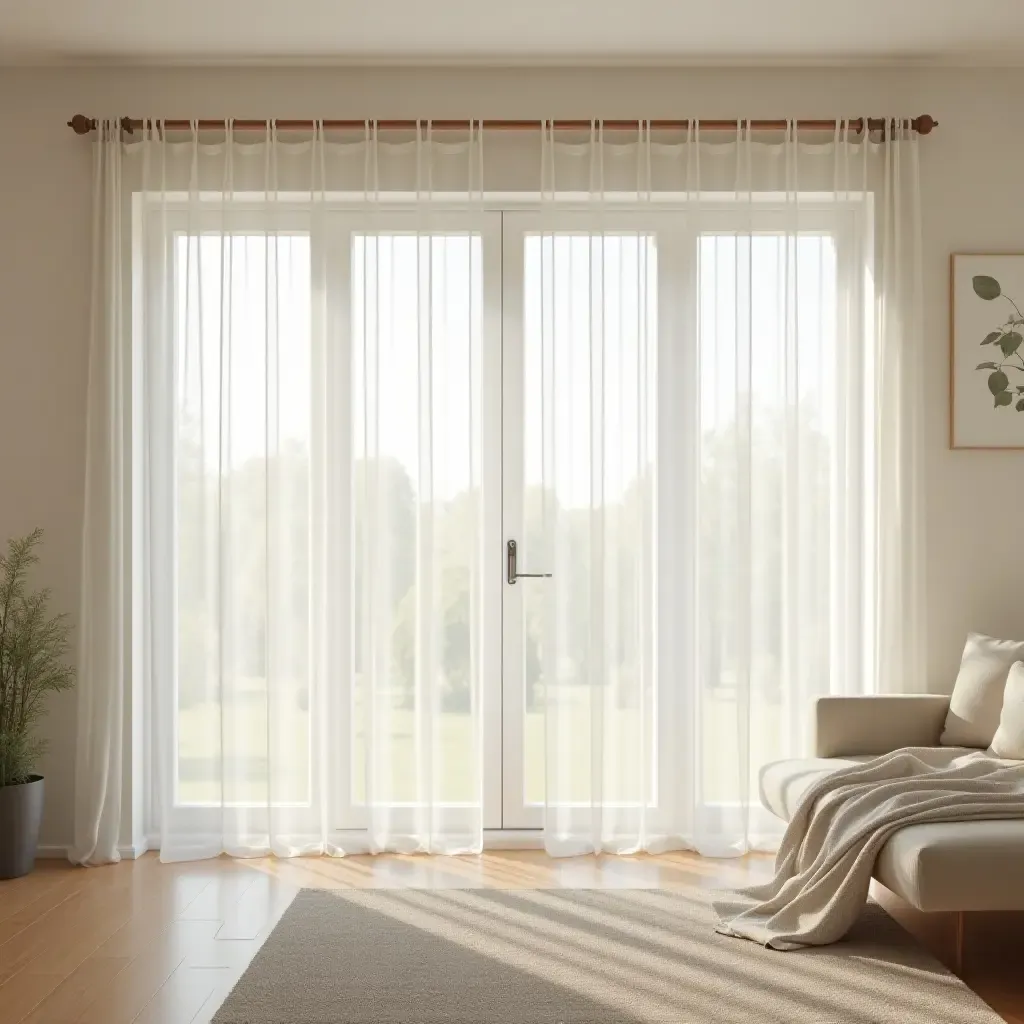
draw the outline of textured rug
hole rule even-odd
[[[802,1024],[998,1024],[1000,1018],[872,902],[842,944],[785,953],[714,933],[710,892],[651,890],[449,890],[301,890],[214,1019],[216,1024],[556,1024],[738,1024],[742,1022]]]

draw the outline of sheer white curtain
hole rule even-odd
[[[411,132],[306,133],[166,132],[159,123],[126,137],[108,120],[96,136],[96,230],[83,573],[76,860],[116,860],[118,842],[144,832],[165,858],[365,851],[473,852],[508,810],[542,824],[552,854],[688,847],[719,855],[774,844],[780,828],[757,804],[757,770],[767,761],[804,752],[813,696],[923,687],[919,484],[921,312],[916,137],[902,126],[868,140],[840,124],[833,135],[722,133],[576,132]],[[511,588],[503,580],[504,515],[523,527],[521,565],[553,576]],[[502,437],[502,407],[523,402],[522,438]],[[503,671],[521,655],[522,707],[514,707]],[[503,493],[501,464],[522,452],[517,494]],[[506,756],[516,739],[524,792],[510,795]],[[521,345],[522,381],[503,376],[503,346]]]
[[[126,344],[124,278],[126,263],[120,152],[103,137],[94,147],[92,279],[85,457],[86,464],[82,540],[82,588],[79,631],[76,779],[74,841],[68,857],[75,863],[96,864],[120,859],[125,702],[130,691],[132,612],[131,564],[130,427],[131,359]]]
[[[543,137],[543,194],[549,225],[536,248],[538,311],[528,319],[527,340],[539,352],[531,386],[541,387],[543,534],[532,562],[548,566],[543,659],[546,727],[545,847],[554,854],[692,847],[724,856],[775,843],[781,826],[758,805],[757,770],[771,760],[805,752],[814,695],[923,688],[918,457],[921,405],[916,372],[922,343],[916,137],[906,128],[869,141],[840,125],[831,139],[757,138],[741,123],[733,139],[710,141],[696,125],[679,145],[662,145],[645,129],[630,141],[595,126],[569,146],[548,130]],[[575,226],[557,226],[567,205],[578,211]],[[641,213],[632,226],[620,210],[631,201]]]
[[[166,134],[159,122],[130,138],[106,121],[97,133],[97,238],[116,242],[97,264],[88,464],[87,534],[83,605],[91,629],[85,635],[77,858],[92,863],[115,859],[120,806],[119,777],[122,702],[134,686],[146,699],[146,736],[134,769],[147,774],[146,829],[164,858],[382,850],[459,853],[481,845],[481,675],[485,589],[480,582],[484,533],[481,448],[483,351],[480,136],[441,145],[424,129],[395,146],[380,142],[372,122],[356,137],[333,139],[320,129],[284,143],[269,123],[265,134]],[[441,711],[459,716],[466,753],[444,742]],[[439,214],[434,190],[460,197]],[[451,608],[452,576],[466,598]]]

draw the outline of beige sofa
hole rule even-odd
[[[956,823],[933,823],[908,826],[895,832],[880,852],[875,865],[874,878],[911,905],[923,911],[955,911],[1024,910],[1024,820],[997,820]],[[764,767],[760,773],[761,803],[776,815],[788,821],[809,786],[826,773],[905,746],[938,746],[949,705],[949,697],[932,695],[883,696],[818,698],[815,709],[814,758],[774,762]]]

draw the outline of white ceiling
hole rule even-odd
[[[27,64],[75,62],[286,62],[521,63],[526,62],[801,63],[868,62],[1024,64],[1024,0],[591,0],[0,0],[0,62]]]

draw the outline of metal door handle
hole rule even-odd
[[[507,581],[510,585],[514,585],[519,578],[548,578],[552,577],[553,573],[522,573],[517,571],[517,546],[515,540],[509,540],[506,547],[507,563]]]

